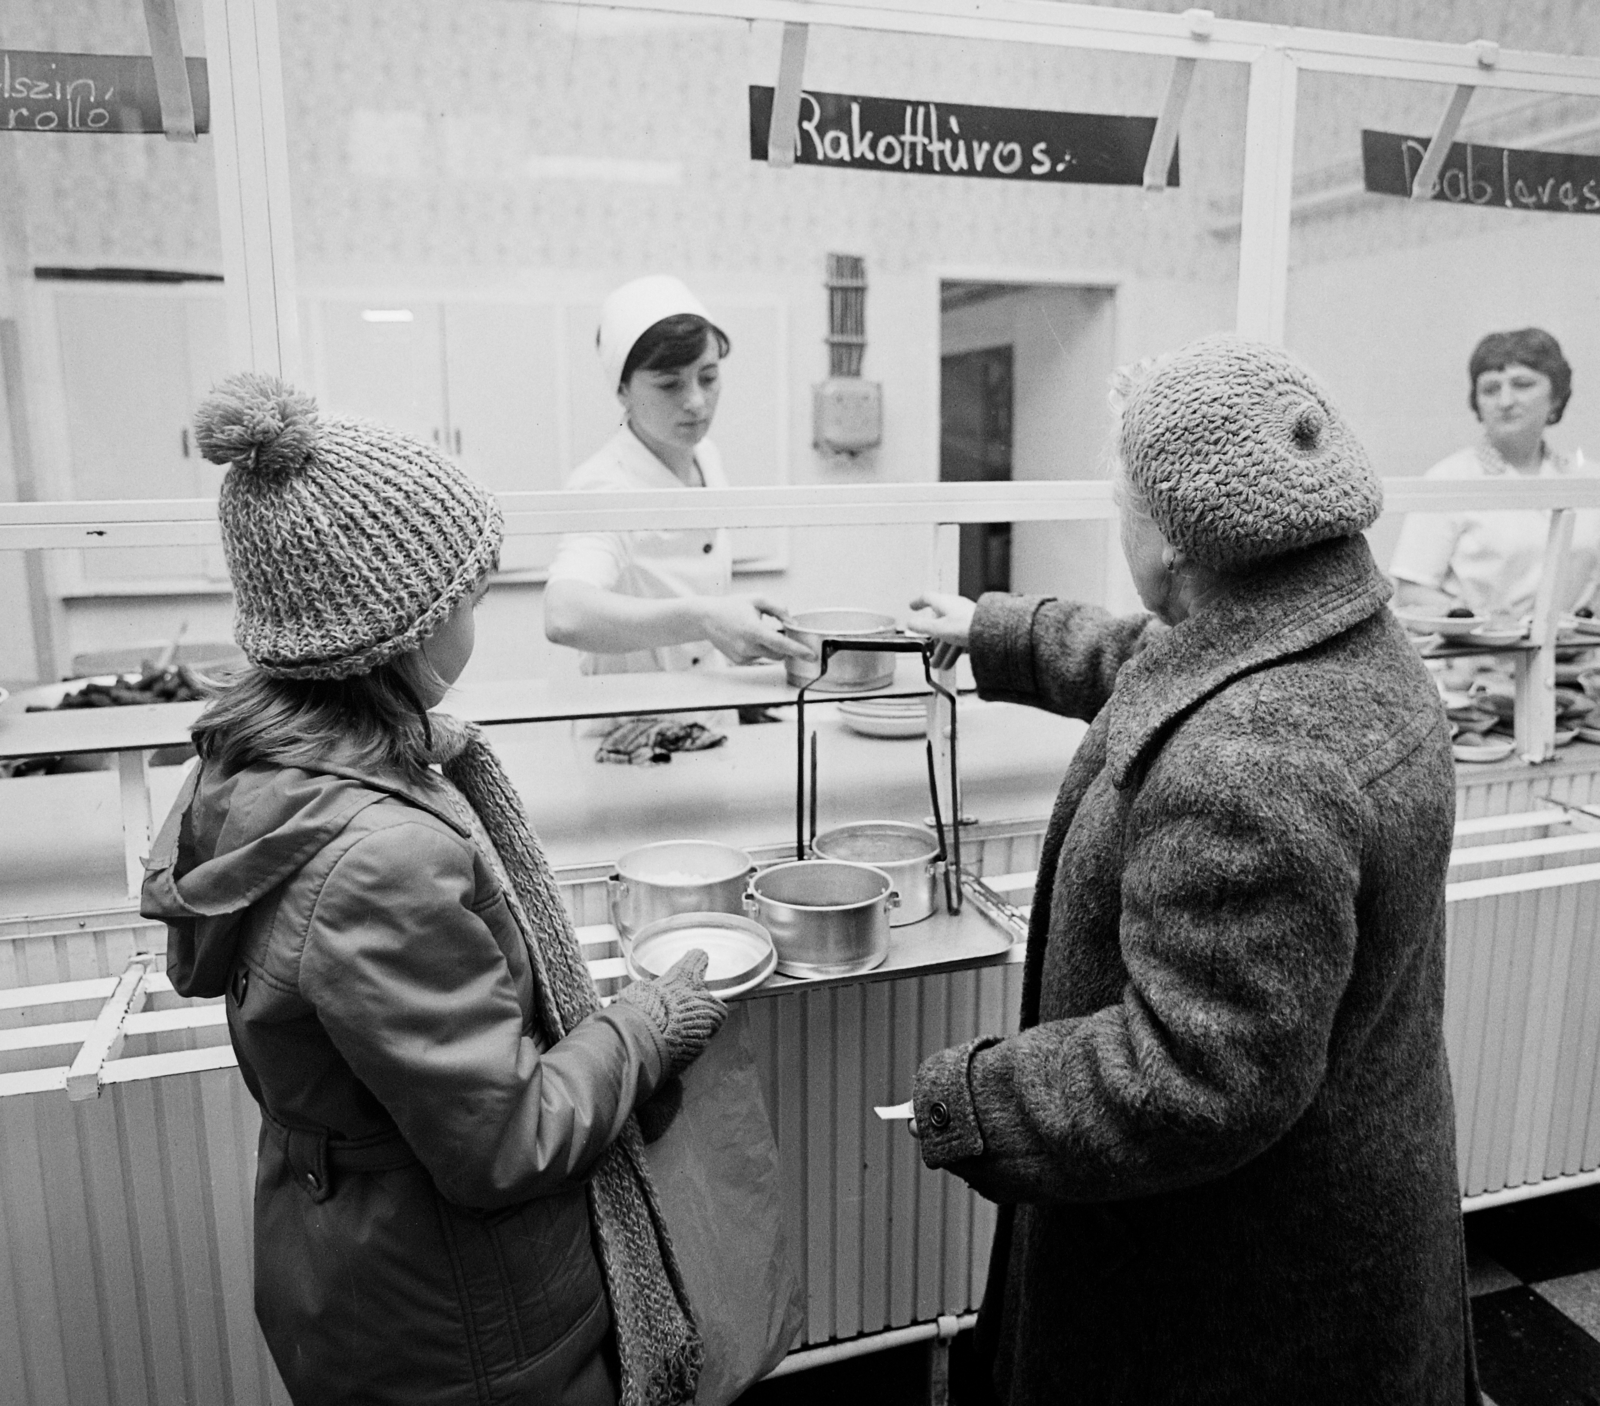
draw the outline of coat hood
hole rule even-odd
[[[257,764],[226,772],[202,761],[195,767],[178,798],[147,862],[140,907],[141,916],[163,920],[169,928],[168,971],[175,990],[186,996],[208,997],[223,994],[247,910],[257,901],[290,878],[343,831],[366,808],[392,794],[431,812],[462,834],[462,824],[435,798],[404,782],[331,767],[324,772]]]

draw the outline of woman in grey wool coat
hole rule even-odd
[[[1311,374],[1279,350],[1225,336],[1197,342],[1138,374],[1124,389],[1117,474],[1124,550],[1149,616],[1114,618],[1096,607],[1018,596],[926,597],[942,658],[968,647],[980,693],[1091,721],[1063,782],[1043,844],[1024,970],[1021,1033],[942,1051],[920,1066],[913,1094],[923,1157],[1002,1205],[977,1345],[1006,1406],[1067,1403],[1455,1406],[1479,1401],[1466,1295],[1450,1084],[1442,1031],[1446,872],[1455,813],[1447,725],[1432,682],[1385,605],[1389,590],[1360,534],[1381,512],[1381,487],[1352,432]]]

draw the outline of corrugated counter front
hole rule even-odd
[[[134,919],[123,900],[117,774],[105,772],[0,782],[13,803],[0,808],[3,852],[45,869],[1,875],[0,992],[0,1359],[13,1364],[0,1397],[30,1404],[285,1400],[253,1324],[249,1211],[258,1115],[234,1069],[219,1005],[178,1000],[160,972],[164,930]],[[963,914],[896,929],[888,963],[853,979],[772,983],[743,999],[779,1143],[785,1204],[808,1307],[800,1347],[850,1340],[969,1311],[980,1297],[994,1210],[952,1178],[926,1173],[903,1126],[879,1123],[870,1105],[906,1098],[919,1059],[976,1033],[1015,1028],[1021,969],[1012,931],[968,904]],[[1464,1194],[1475,1204],[1586,1180],[1600,1162],[1600,959],[1600,820],[1564,808],[1595,801],[1600,748],[1576,744],[1539,768],[1514,761],[1460,770],[1460,841],[1452,873],[1447,1028],[1457,1086]],[[680,834],[735,841],[764,861],[788,856],[793,842],[794,732],[790,725],[733,727],[725,747],[651,769],[595,766],[594,741],[566,722],[499,727],[494,736],[550,850],[604,992],[620,976],[603,883],[611,859],[634,844]],[[961,741],[967,870],[1024,907],[1050,798],[1083,727],[1028,710],[963,701]],[[928,805],[921,745],[852,736],[827,707],[819,708],[821,824],[871,817],[923,819]],[[169,803],[180,768],[153,772],[156,806]]]

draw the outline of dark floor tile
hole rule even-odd
[[[1468,1214],[1465,1223],[1469,1250],[1497,1261],[1518,1278],[1528,1282],[1558,1278],[1600,1269],[1600,1216],[1586,1190],[1541,1197]]]
[[[758,1384],[740,1396],[735,1406],[810,1406],[823,1401],[870,1402],[872,1406],[919,1406],[927,1400],[928,1347],[924,1342],[868,1354],[831,1365],[818,1367]]]
[[[1484,1390],[1501,1406],[1600,1406],[1600,1343],[1529,1288],[1512,1288],[1475,1299],[1472,1306],[1479,1372]]]

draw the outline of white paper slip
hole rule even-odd
[[[905,1120],[911,1120],[915,1117],[913,1101],[908,1101],[895,1105],[882,1105],[874,1106],[874,1111],[879,1118],[884,1121]]]

